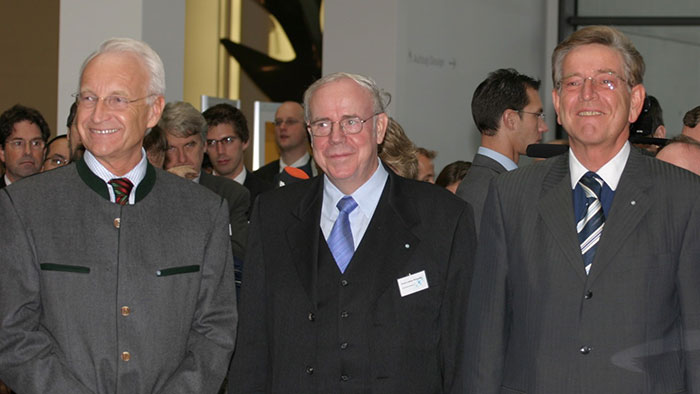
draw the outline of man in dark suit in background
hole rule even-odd
[[[544,119],[543,105],[538,92],[540,81],[519,73],[513,69],[499,69],[489,74],[474,92],[471,104],[473,118],[481,136],[481,144],[474,158],[470,169],[455,193],[473,206],[476,229],[478,234],[485,201],[491,179],[499,174],[516,169],[520,154],[525,154],[528,145],[541,141],[542,136],[548,129]]]
[[[308,140],[304,123],[304,110],[300,103],[288,101],[281,104],[275,114],[275,141],[279,150],[280,155],[280,159],[272,161],[255,171],[255,174],[266,181],[273,183],[274,187],[284,186],[280,181],[280,174],[287,166],[301,169],[310,177],[315,177],[318,173],[314,161],[308,153]]]
[[[466,392],[483,394],[498,393],[699,393],[700,364],[698,358],[700,319],[700,202],[700,177],[632,150],[628,141],[630,123],[635,121],[643,105],[645,89],[642,83],[645,61],[626,36],[611,27],[594,26],[578,30],[557,46],[552,56],[553,102],[559,122],[569,134],[570,152],[494,178],[484,211],[469,308],[467,335],[469,356],[464,373],[469,384]]]
[[[248,258],[240,310],[241,316],[237,351],[231,367],[230,393],[268,392],[301,393],[429,393],[458,392],[463,352],[463,335],[475,237],[471,207],[459,199],[434,185],[398,177],[379,161],[376,146],[382,142],[388,122],[383,95],[370,78],[337,72],[314,83],[305,94],[306,117],[314,154],[325,175],[297,183],[260,195],[252,216]]]
[[[4,112],[0,116],[0,161],[4,162],[5,174],[0,180],[0,188],[4,187],[31,175],[38,173],[41,169],[44,159],[46,143],[50,136],[50,129],[43,117],[37,110],[17,104]]]
[[[230,104],[220,103],[207,109],[203,114],[208,126],[206,145],[208,154],[214,169],[214,175],[229,178],[246,187],[250,193],[250,211],[257,195],[273,188],[273,184],[248,171],[244,163],[245,150],[249,147],[249,132],[246,118],[240,110]]]
[[[164,167],[168,171],[194,181],[216,193],[228,201],[231,242],[235,266],[235,273],[237,290],[240,288],[243,262],[245,258],[245,250],[248,234],[248,224],[247,220],[250,203],[250,196],[248,190],[236,182],[226,178],[209,174],[201,170],[206,140],[207,124],[201,113],[190,104],[185,102],[172,102],[166,104],[157,127],[165,134],[167,141],[166,155]]]

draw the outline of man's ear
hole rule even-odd
[[[165,103],[164,97],[162,95],[158,95],[151,106],[147,126],[148,128],[152,128],[157,124],[160,119]]]
[[[630,97],[630,108],[628,118],[629,123],[634,123],[637,119],[642,109],[646,95],[645,87],[641,83],[631,88]]]
[[[560,99],[559,93],[557,89],[555,87],[552,91],[552,102],[555,110],[557,122],[560,126],[561,125],[561,121],[559,117]]]
[[[652,133],[652,137],[657,138],[666,138],[666,129],[664,125],[659,125],[656,130]]]
[[[376,132],[376,140],[377,146],[383,142],[387,126],[388,126],[388,117],[385,113],[381,113],[376,116],[376,124],[375,128]]]
[[[517,111],[510,109],[506,109],[502,114],[500,119],[501,123],[500,127],[504,127],[511,130],[516,128],[517,121],[516,118],[517,116],[519,119],[519,115]]]

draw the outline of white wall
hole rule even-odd
[[[182,96],[183,67],[184,59],[184,8],[185,0],[122,0],[118,1],[96,0],[89,1],[79,0],[61,0],[60,8],[59,60],[57,134],[65,134],[65,123],[73,99],[70,95],[77,91],[79,80],[79,72],[82,62],[104,40],[114,37],[128,37],[145,40],[157,51],[164,61],[166,72],[167,100],[179,100]]]
[[[526,2],[515,0],[389,0],[385,1],[357,0],[350,2],[339,0],[326,0],[323,74],[339,71],[359,72],[375,78],[380,86],[391,93],[393,97],[390,112],[402,125],[411,139],[418,145],[438,151],[435,166],[437,172],[454,160],[472,160],[480,139],[471,117],[470,104],[473,91],[489,72],[499,68],[512,67],[521,72],[547,81],[549,77],[547,64],[552,40],[547,40],[545,32],[553,32],[556,41],[556,27],[547,29],[547,19],[556,17],[556,8],[551,0],[534,0]],[[545,100],[550,93],[543,83],[542,96]],[[552,107],[545,109],[553,120]]]

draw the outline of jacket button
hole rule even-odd
[[[343,279],[342,281],[341,279],[341,286],[345,287],[349,285],[347,284],[349,284],[347,280]]]
[[[130,315],[130,307],[128,306],[122,306],[121,309],[121,315],[125,317]]]
[[[113,220],[113,224],[115,228],[119,229],[120,227],[120,218],[116,218]]]
[[[347,375],[341,375],[341,381],[346,382],[351,378]]]
[[[126,352],[122,352],[121,357],[121,358],[124,362],[128,362],[129,361],[131,357],[129,352],[125,351]]]
[[[309,312],[308,316],[308,320],[313,322],[314,320],[315,322],[315,314],[313,312]]]
[[[310,366],[307,366],[306,368],[306,372],[308,375],[312,375],[314,372],[314,368]]]
[[[348,343],[347,342],[343,342],[340,346],[340,349],[343,350],[347,349],[348,345]]]
[[[591,292],[590,290],[586,292],[584,296],[585,299],[591,299],[593,295],[592,290]]]
[[[342,311],[341,314],[341,318],[347,318],[349,315],[347,311]]]
[[[581,347],[580,350],[579,350],[581,354],[586,355],[590,353],[592,349],[592,348],[588,346],[585,346]]]

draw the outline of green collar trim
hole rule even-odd
[[[80,177],[84,183],[104,199],[110,200],[107,184],[100,178],[91,171],[83,159],[82,158],[76,162],[76,168]],[[147,161],[147,169],[143,180],[138,185],[136,189],[135,202],[139,202],[148,195],[155,185],[156,175],[154,167]]]

